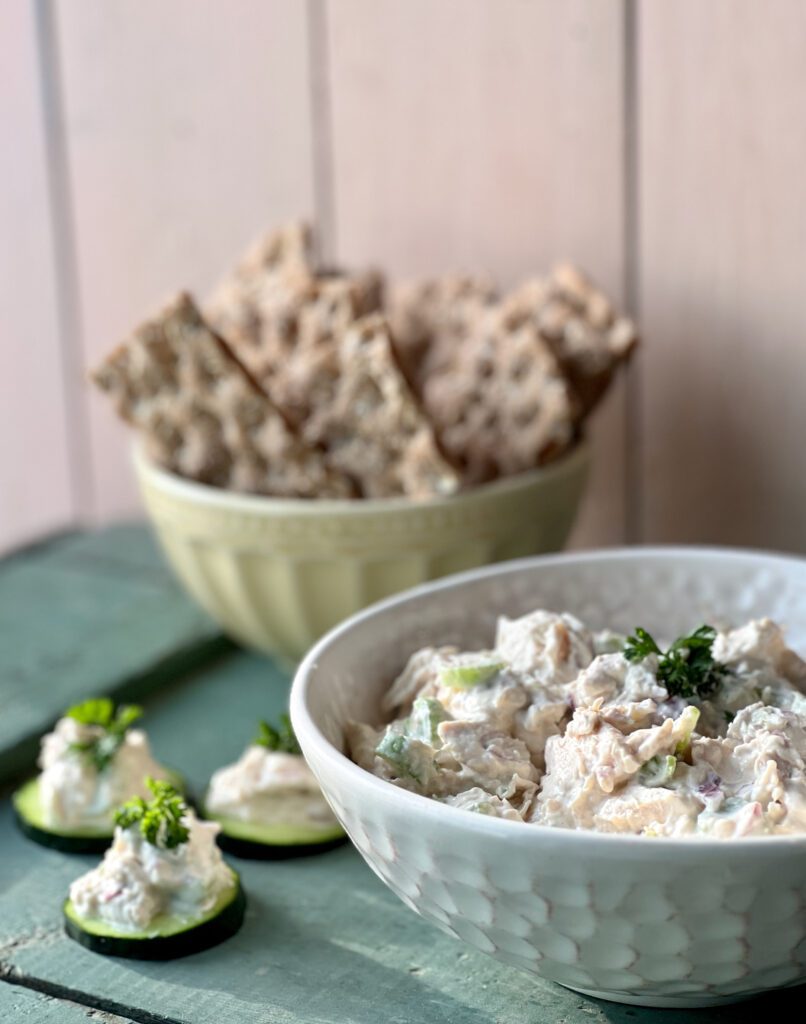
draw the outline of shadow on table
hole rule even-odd
[[[418,966],[408,964],[395,969],[379,961],[384,949],[373,947],[372,925],[368,922],[366,943],[356,941],[356,929],[344,929],[344,941],[332,921],[325,936],[320,925],[307,923],[250,891],[248,917],[240,933],[223,945],[188,959],[159,965],[128,961],[128,968],[172,987],[171,1003],[177,999],[177,986],[189,993],[182,1014],[190,1020],[216,1019],[223,1009],[218,994],[237,1002],[241,1024],[264,1024],[268,1010],[279,1020],[312,1021],[348,1020],[354,1024],[505,1024],[557,1024],[582,1020],[587,1024],[718,1024],[756,1024],[760,1014],[791,1016],[806,987],[780,991],[727,1007],[696,1010],[664,1010],[622,1005],[591,999],[493,961],[457,942],[455,966],[446,979],[445,939],[435,931],[430,942],[418,949]],[[469,992],[467,1001],[462,997],[463,983]],[[254,1017],[245,1004],[255,1006]]]
[[[585,1002],[599,1011],[599,1016],[590,1015],[585,1019],[613,1024],[656,1024],[718,1024],[757,1024],[761,1018],[785,1020],[791,1019],[801,1012],[802,1001],[806,993],[806,985],[779,990],[734,1004],[704,1009],[656,1009],[611,1003],[600,1000],[585,998]]]
[[[207,1019],[201,1011],[207,993],[225,993],[243,1003],[250,1003],[274,1013],[270,1019],[307,1021],[347,1020],[362,1024],[492,1024],[494,1015],[479,1011],[432,987],[419,976],[419,970],[396,970],[379,963],[369,952],[348,948],[329,937],[324,939],[316,930],[250,894],[248,917],[241,931],[227,943],[196,956],[170,963],[170,983],[195,990],[185,1011],[188,1020]],[[128,961],[127,967],[152,978],[156,975],[167,981],[165,966]],[[266,1020],[265,1012],[253,1018],[245,1013],[239,1018],[245,1024]],[[274,944],[267,944],[267,931],[275,934]],[[428,950],[423,950],[423,960],[428,960]]]

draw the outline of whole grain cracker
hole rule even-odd
[[[424,406],[435,427],[442,446],[452,459],[463,467],[463,481],[470,485],[533,468],[565,449],[573,441],[576,406],[574,395],[552,350],[528,318],[513,327],[499,308],[492,308],[455,350],[451,361],[425,381]]]
[[[236,267],[219,285],[205,307],[205,315],[212,327],[233,347],[244,364],[263,386],[296,343],[298,309],[312,298],[314,290],[310,228],[302,222],[295,222],[269,233],[252,246]]]
[[[560,263],[553,268],[548,278],[534,278],[521,285],[502,300],[502,310],[511,327],[530,319],[551,346],[573,386],[579,401],[579,415],[585,417],[603,396],[618,365],[627,359],[637,343],[637,333],[632,320],[617,315],[609,298],[577,268],[569,263]]]
[[[347,328],[363,316],[378,309],[382,300],[383,279],[374,270],[354,275],[330,275],[317,278],[313,292],[308,301],[299,308],[297,323],[297,341],[280,365],[275,366],[270,385],[272,396],[295,424],[302,424],[317,406],[330,400],[332,378],[339,373],[338,356],[339,343]]]
[[[293,497],[351,497],[354,491],[349,479],[327,465],[321,453],[296,435],[278,410],[222,340],[209,329],[188,293],[181,293],[156,316],[140,325],[95,371],[92,379],[111,396],[119,415],[139,429],[150,457],[167,469],[194,480],[238,491]]]
[[[365,314],[381,307],[383,282],[381,275],[372,270],[353,275],[316,271],[311,252],[311,231],[304,223],[294,223],[268,235],[257,244],[217,289],[206,308],[209,321],[233,347],[246,366],[295,423],[303,420],[309,410],[306,396],[292,386],[289,391],[286,380],[289,364],[297,359],[298,349],[309,349],[341,333],[347,325]],[[300,374],[296,370],[291,375],[292,383]]]
[[[374,498],[404,495],[417,498],[453,493],[459,486],[458,475],[440,450],[432,429],[396,361],[386,320],[378,314],[370,314],[350,326],[332,348],[332,355],[318,381],[317,400],[302,428],[304,437],[311,443],[319,444],[326,450],[329,463],[357,481],[364,496]]]
[[[468,275],[450,275],[433,279],[401,284],[391,290],[389,315],[396,352],[407,378],[417,394],[421,396],[428,377],[450,363],[453,352],[474,328],[496,297],[495,285],[487,278]]]

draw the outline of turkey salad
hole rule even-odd
[[[182,842],[170,847],[161,842],[148,841],[136,826],[116,827],[113,841],[99,866],[78,878],[70,887],[70,898],[80,917],[110,924],[119,932],[144,932],[160,918],[172,916],[191,921],[213,908],[222,894],[233,887],[233,876],[216,844],[217,824],[199,820],[191,810],[185,808],[182,819],[186,834]]]
[[[301,755],[271,750],[258,744],[251,744],[238,761],[214,772],[205,803],[206,811],[214,816],[226,816],[234,819],[268,825],[279,824],[286,826],[328,831],[338,828],[338,822],[324,798],[313,774]]]
[[[571,615],[538,610],[518,619],[500,618],[493,649],[466,653],[454,647],[425,648],[414,653],[384,699],[383,711],[393,719],[384,727],[352,722],[347,729],[351,756],[360,766],[395,785],[455,807],[504,818],[564,828],[658,836],[702,835],[729,838],[751,835],[806,833],[806,663],[786,644],[782,628],[767,618],[721,632],[706,625],[664,649],[643,629],[628,638],[609,631],[593,632]]]
[[[219,824],[199,820],[180,793],[170,782],[149,777],[145,782],[150,797],[133,796],[114,811],[115,835],[100,864],[73,881],[63,907],[65,932],[70,939],[94,953],[140,960],[170,960],[205,950],[228,939],[241,928],[247,902],[238,874],[225,863],[217,843]]]
[[[103,698],[87,701],[70,709],[42,739],[39,765],[42,770],[38,778],[42,818],[45,825],[54,828],[111,828],[114,809],[132,795],[147,796],[146,777],[165,778],[169,772],[152,757],[147,735],[140,729],[131,728],[128,719],[115,729],[116,722],[112,721],[112,702]],[[125,705],[122,712],[131,711],[130,721],[138,717],[141,709]],[[102,724],[91,714],[99,707],[107,714]]]

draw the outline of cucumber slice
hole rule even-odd
[[[52,826],[46,822],[40,799],[39,778],[34,777],[23,784],[11,797],[17,825],[25,836],[45,847],[67,853],[102,853],[110,844],[115,831],[111,818],[108,827],[74,827],[67,829]],[[166,770],[166,777],[180,792],[184,790],[184,780],[178,773]]]
[[[189,955],[212,947],[228,939],[240,929],[244,919],[246,899],[238,874],[232,870],[233,885],[222,893],[213,908],[201,917],[190,920],[169,915],[158,917],[144,933],[119,932],[107,922],[96,919],[81,918],[69,897],[63,904],[65,930],[68,936],[90,951],[104,955],[142,960],[169,960]]]
[[[222,829],[217,838],[219,846],[226,852],[245,859],[285,859],[321,853],[346,843],[347,836],[338,824],[319,828],[279,823],[271,824],[259,824],[203,811],[203,816],[209,820],[218,822]]]

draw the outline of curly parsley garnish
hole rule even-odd
[[[643,628],[636,628],[634,635],[628,637],[623,653],[629,662],[637,662],[653,654],[658,657],[657,678],[665,687],[670,696],[705,699],[713,694],[730,670],[724,665],[714,660],[712,650],[717,631],[711,626],[703,625],[687,636],[678,638],[666,651],[662,651],[652,636]]]
[[[280,719],[280,726],[276,728],[263,719],[259,723],[259,732],[253,740],[254,744],[266,747],[268,750],[298,755],[301,754],[301,749],[294,733],[288,714],[281,714]]]
[[[148,777],[146,782],[153,796],[149,802],[138,796],[127,801],[115,812],[115,823],[122,828],[127,828],[139,823],[139,829],[146,841],[153,845],[167,849],[174,849],[189,840],[189,830],[181,821],[188,808],[183,798],[170,783]]]
[[[99,727],[105,731],[93,739],[70,744],[72,749],[87,756],[100,773],[110,764],[124,740],[127,731],[144,713],[139,705],[122,705],[116,708],[114,702],[108,697],[89,699],[68,709],[65,715],[84,725]]]

